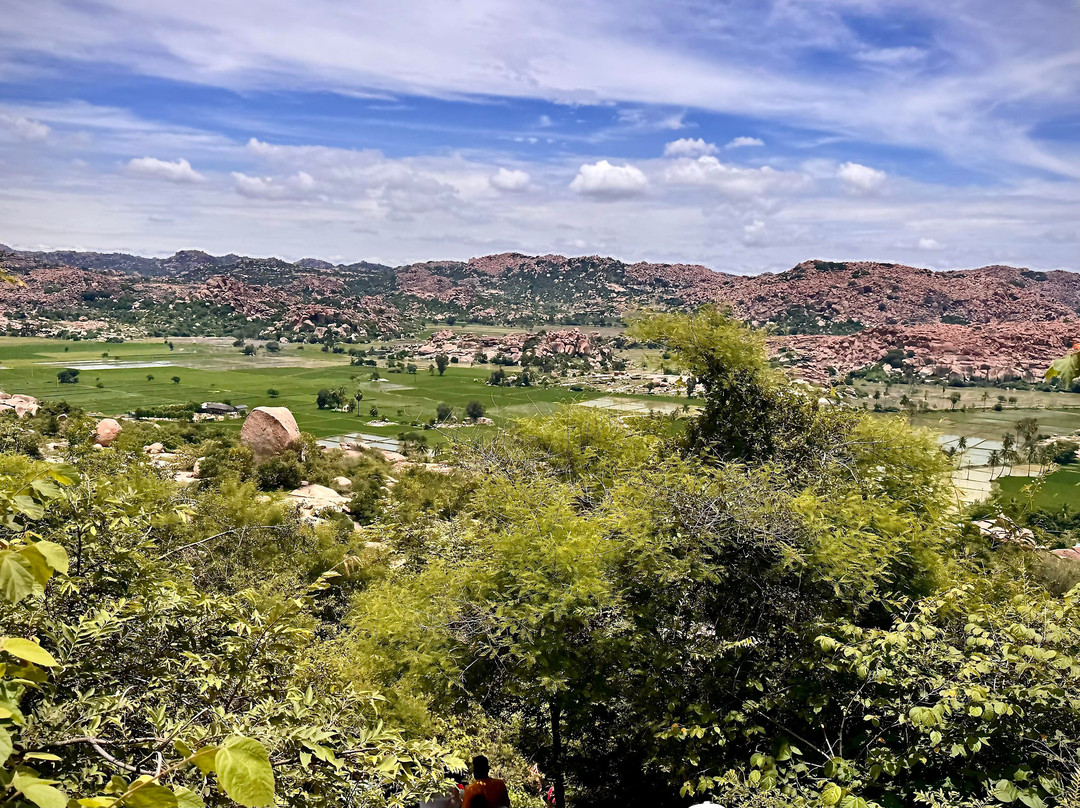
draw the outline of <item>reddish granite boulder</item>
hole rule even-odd
[[[280,455],[300,440],[300,432],[294,417],[288,407],[256,407],[246,418],[241,430],[241,443],[251,449],[258,462]]]
[[[95,432],[95,442],[106,447],[111,445],[116,439],[122,431],[122,427],[115,419],[109,418],[105,418],[98,422]]]

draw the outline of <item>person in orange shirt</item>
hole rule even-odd
[[[463,797],[462,808],[511,808],[505,781],[489,776],[489,763],[487,758],[481,754],[473,758],[472,765],[474,780],[466,789]]]

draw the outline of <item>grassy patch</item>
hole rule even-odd
[[[1013,500],[1020,504],[1028,505],[1036,510],[1057,511],[1067,503],[1073,510],[1080,501],[1080,467],[1063,467],[1048,476],[1038,485],[1033,478],[1023,477],[1002,477],[997,482],[1002,500]]]
[[[88,410],[116,416],[139,407],[193,401],[228,401],[233,404],[289,406],[302,429],[320,437],[355,431],[392,436],[408,428],[412,420],[428,421],[441,401],[449,404],[460,418],[468,401],[479,400],[497,425],[518,417],[547,414],[561,405],[601,397],[600,393],[576,392],[563,388],[495,388],[484,384],[490,370],[450,366],[443,377],[429,375],[424,364],[418,374],[388,374],[383,367],[378,371],[387,381],[370,381],[371,368],[350,366],[346,356],[323,353],[311,345],[299,352],[294,345],[286,347],[277,355],[245,357],[228,340],[174,341],[175,350],[160,342],[131,342],[112,344],[0,337],[0,388],[10,393],[26,393],[43,400],[65,399]],[[358,387],[363,391],[360,415],[318,409],[315,400],[318,389],[343,386],[352,394]],[[55,374],[64,367],[86,363],[118,365],[81,371],[78,384],[59,384]],[[403,424],[378,427],[368,425],[372,405],[377,406],[380,418]],[[134,367],[122,363],[139,363],[170,362],[170,366]],[[646,401],[667,401],[660,396],[639,398]],[[270,388],[280,392],[273,400],[266,394]],[[436,433],[428,432],[430,443],[441,439]]]

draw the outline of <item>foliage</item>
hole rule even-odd
[[[57,372],[57,379],[60,384],[71,384],[78,383],[78,379],[80,372],[78,369],[65,369]]]
[[[303,478],[303,468],[296,453],[290,450],[285,452],[281,455],[267,459],[258,465],[255,470],[255,474],[259,482],[260,487],[266,490],[291,490],[299,487]]]

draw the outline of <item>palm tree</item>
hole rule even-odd
[[[990,469],[990,476],[991,482],[994,478],[994,473],[996,469],[1001,463],[1001,455],[997,449],[989,451],[988,461],[988,465]]]

